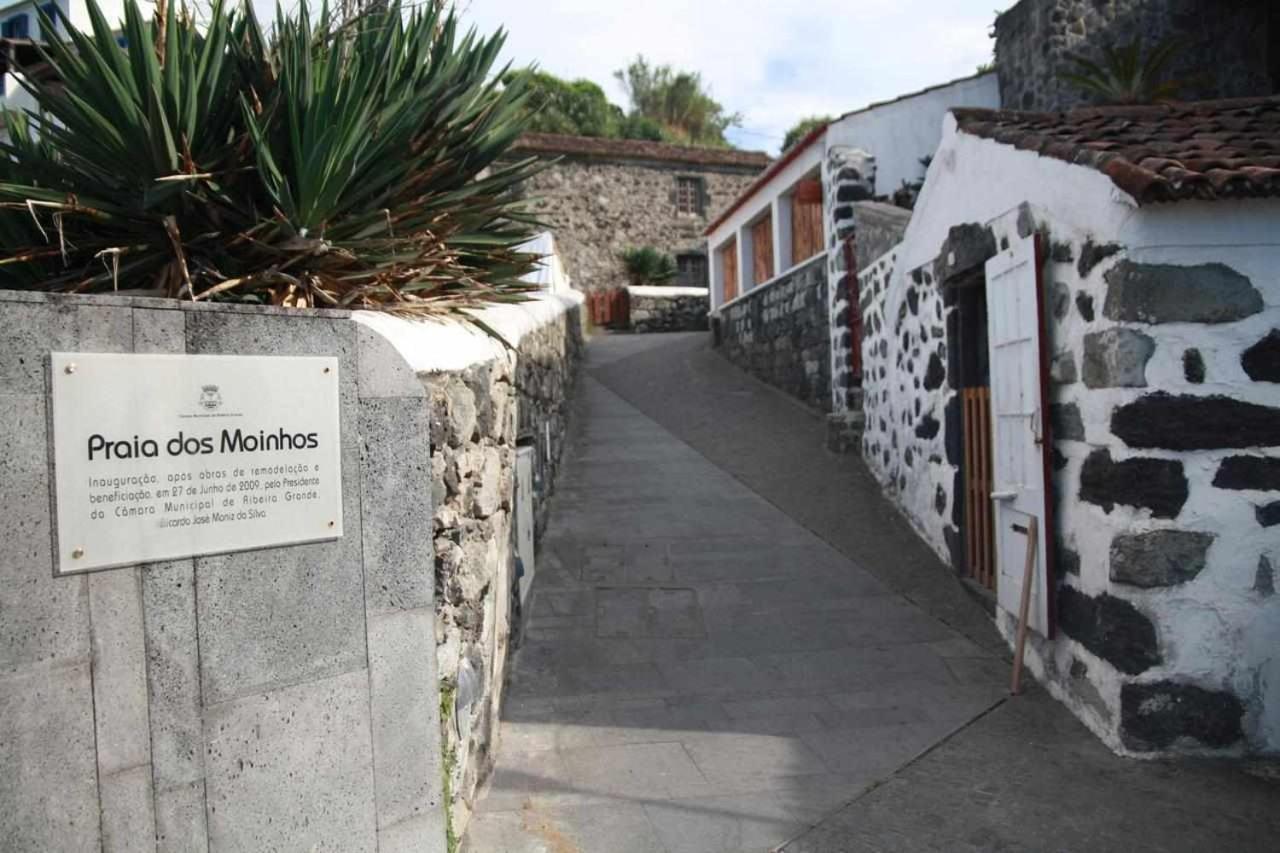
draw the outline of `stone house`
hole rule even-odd
[[[1184,99],[1208,99],[1280,94],[1280,6],[1272,0],[1232,0],[1223,3],[1200,0],[1021,0],[995,18],[993,29],[1002,103],[1008,108],[1028,110],[1061,110],[1085,104],[1086,98],[1076,87],[1061,79],[1060,72],[1073,66],[1066,57],[1072,52],[1099,59],[1105,46],[1125,44],[1136,40],[1146,51],[1168,38],[1184,42],[1170,68],[1169,78],[1185,82]]]
[[[1056,114],[954,109],[903,240],[858,274],[862,377],[862,453],[869,467],[923,538],[961,574],[995,598],[998,628],[1012,638],[1029,542],[1035,540],[1028,661],[1033,673],[1088,726],[1116,750],[1145,755],[1182,751],[1237,755],[1280,752],[1280,599],[1274,595],[1280,550],[1280,265],[1280,97],[1137,107],[1091,108]]]
[[[521,137],[513,147],[513,156],[535,156],[555,161],[528,182],[525,190],[539,219],[556,234],[558,248],[574,287],[586,291],[625,286],[619,253],[631,248],[651,246],[675,257],[681,274],[671,285],[706,287],[707,267],[701,232],[771,161],[763,152],[683,146],[646,141],[531,133]]]
[[[711,311],[721,349],[730,360],[820,410],[844,409],[846,389],[856,386],[856,327],[828,327],[827,316],[833,312],[848,317],[846,291],[852,281],[852,271],[898,241],[909,215],[907,210],[873,200],[918,187],[929,159],[941,138],[942,119],[955,106],[1000,106],[996,75],[988,71],[852,111],[807,135],[776,161],[705,229],[711,266]],[[852,234],[855,217],[859,223],[858,239]]]

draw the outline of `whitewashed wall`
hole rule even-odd
[[[1030,669],[1088,725],[1115,749],[1146,754],[1174,751],[1231,753],[1280,751],[1280,601],[1274,594],[1276,566],[1280,566],[1280,526],[1264,522],[1263,510],[1280,499],[1280,484],[1260,479],[1253,488],[1229,487],[1223,473],[1226,460],[1243,456],[1254,470],[1280,463],[1280,436],[1229,437],[1251,418],[1280,418],[1280,383],[1246,375],[1241,355],[1280,327],[1280,201],[1188,202],[1140,209],[1099,173],[957,133],[950,125],[902,245],[861,275],[865,335],[865,454],[869,465],[928,543],[947,560],[959,549],[959,417],[945,345],[950,313],[936,277],[957,243],[952,227],[967,224],[998,247],[1034,229],[1044,234],[1055,435],[1054,484],[1057,497],[1058,635],[1053,641],[1032,638]],[[1120,277],[1131,271],[1189,282],[1187,296],[1159,301],[1162,287],[1143,284],[1157,304],[1142,316],[1126,312]],[[1213,446],[1180,449],[1177,436],[1194,433],[1193,406],[1221,407],[1222,439]],[[1155,392],[1171,394],[1170,414],[1137,419],[1166,431],[1149,443],[1124,426],[1124,410],[1141,415],[1143,404],[1167,405]],[[1202,382],[1183,361],[1196,349],[1204,364]],[[1125,356],[1107,357],[1107,343],[1128,342]],[[1198,295],[1208,307],[1195,316]]]
[[[877,167],[874,193],[878,196],[890,195],[904,183],[921,180],[925,170],[919,159],[933,154],[943,137],[943,124],[949,110],[956,107],[1001,107],[997,75],[991,72],[944,84],[882,104],[875,104],[842,117],[831,124],[827,132],[826,147],[847,146],[864,149],[875,157]]]

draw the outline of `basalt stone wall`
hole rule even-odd
[[[432,409],[430,470],[433,487],[437,657],[445,715],[443,730],[445,763],[452,795],[451,816],[454,833],[460,836],[469,820],[478,788],[493,766],[506,663],[517,622],[511,591],[516,575],[513,524],[516,448],[524,442],[534,447],[534,498],[535,540],[542,536],[561,458],[570,396],[583,352],[580,309],[572,307],[524,336],[513,351],[505,350],[461,370],[420,373]]]
[[[854,211],[874,195],[876,168],[875,158],[868,152],[848,146],[831,146],[827,150],[822,169],[825,227],[828,245],[827,260],[827,330],[830,340],[831,401],[828,409],[835,415],[828,420],[831,437],[828,443],[840,447],[847,445],[859,427],[844,417],[849,408],[858,408],[850,402],[850,395],[856,396],[859,379],[850,356],[857,320],[851,300],[858,268],[857,253],[859,224]]]
[[[1125,44],[1136,38],[1147,52],[1166,37],[1186,40],[1168,73],[1171,79],[1189,81],[1183,96],[1188,100],[1265,95],[1280,91],[1280,12],[1270,0],[1233,0],[1229,2],[1205,2],[1201,0],[1023,0],[997,17],[994,28],[996,40],[995,57],[1004,108],[1028,110],[1059,110],[1089,103],[1083,92],[1060,78],[1063,71],[1075,69],[1066,56],[1076,52],[1098,61],[1105,46]]]
[[[932,270],[918,269],[900,280],[895,275],[898,253],[894,248],[859,273],[859,294],[863,328],[863,457],[888,494],[906,510],[907,516],[942,558],[953,564],[961,541],[962,509],[958,502],[958,446],[945,431],[959,402],[955,390],[947,381],[947,319],[953,309],[944,306],[943,290],[935,284]]]
[[[789,274],[756,288],[720,309],[720,350],[733,363],[815,408],[829,412],[831,403],[830,380],[831,363],[828,318],[829,307],[825,255],[819,255]]]
[[[959,565],[962,428],[955,382],[957,310],[948,282],[1022,235],[1040,231],[1050,342],[1052,469],[1056,524],[1057,636],[1051,642],[1033,634],[1028,654],[1032,670],[1088,725],[1117,749],[1133,752],[1274,753],[1280,749],[1280,603],[1274,592],[1280,549],[1280,378],[1271,367],[1280,330],[1280,280],[1273,274],[1280,246],[1132,248],[1056,223],[1050,214],[1024,207],[985,225],[957,225],[933,265],[895,273],[892,254],[863,273],[866,436],[862,447],[868,464],[939,554]],[[1014,620],[1000,612],[999,627],[1011,637]]]
[[[239,851],[272,849],[445,850],[432,561],[430,411],[421,385],[386,341],[342,312],[209,305],[120,297],[80,297],[0,292],[0,509],[7,523],[0,554],[0,843],[5,850]],[[48,367],[51,350],[88,352],[332,356],[339,360],[344,536],[339,540],[137,565],[60,577],[53,575]]]
[[[626,249],[650,246],[672,255],[693,254],[706,256],[703,232],[707,225],[751,184],[764,166],[699,165],[662,161],[566,155],[527,181],[523,190],[539,220],[554,232],[558,250],[574,287],[582,291],[619,287],[626,279],[619,257]],[[699,214],[678,213],[676,203],[677,178],[697,178],[702,194]],[[684,285],[701,286],[707,283],[682,281]]]
[[[709,290],[693,288],[629,287],[628,291],[629,303],[629,314],[632,330],[639,333],[654,332],[703,331],[708,328]]]

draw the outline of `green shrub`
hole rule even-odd
[[[341,22],[324,6],[314,20],[305,5],[291,15],[279,11],[268,39],[248,3],[237,11],[217,0],[201,25],[170,3],[164,19],[145,20],[136,0],[126,2],[123,48],[94,0],[88,1],[92,32],[81,33],[65,21],[71,40],[43,46],[63,88],[30,86],[43,115],[7,116],[13,141],[0,147],[0,277],[6,286],[82,293],[141,288],[169,297],[445,313],[489,301],[519,300],[528,288],[518,280],[537,260],[516,248],[530,237],[535,224],[518,204],[515,188],[536,169],[535,161],[498,162],[524,127],[523,89],[491,74],[505,36],[459,35],[457,17],[434,2],[407,12],[395,1]]]
[[[664,284],[676,276],[678,271],[677,264],[671,255],[662,252],[652,247],[631,248],[622,253],[621,258],[630,284],[636,286]]]

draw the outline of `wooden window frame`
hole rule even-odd
[[[684,286],[709,287],[708,260],[706,256],[699,252],[685,252],[677,254],[676,258],[678,271],[677,280]],[[686,263],[692,266],[697,278],[697,282],[690,282],[684,268]]]
[[[675,205],[677,214],[681,216],[704,216],[703,198],[704,194],[704,181],[700,176],[684,175],[676,175],[675,180]]]

